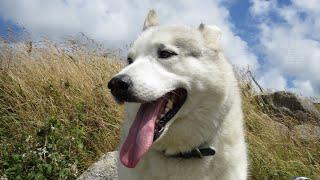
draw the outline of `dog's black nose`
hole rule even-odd
[[[129,88],[132,84],[132,82],[129,76],[124,74],[123,75],[119,75],[114,77],[110,80],[108,84],[108,88],[110,89],[112,93],[123,94],[127,93],[127,92]]]
[[[134,94],[132,89],[133,83],[129,76],[125,74],[124,74],[113,77],[108,84],[108,88],[110,89],[112,94],[118,102],[141,102]]]

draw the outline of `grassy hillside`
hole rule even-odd
[[[119,126],[122,118],[122,107],[114,104],[107,88],[107,83],[111,76],[122,67],[116,58],[102,56],[98,51],[88,51],[80,46],[72,46],[62,49],[53,44],[46,43],[34,48],[31,43],[14,49],[2,41],[0,48],[0,161],[0,176],[10,179],[42,179],[46,178],[55,179],[74,179],[105,152],[114,150],[118,142]],[[289,129],[298,122],[290,117],[273,116],[263,113],[266,107],[255,99],[248,88],[243,88],[244,109],[246,120],[247,140],[249,145],[250,161],[250,179],[288,179],[294,176],[301,175],[316,178],[320,173],[320,141],[306,142],[293,137],[283,131],[275,121],[285,123]],[[242,86],[247,87],[247,83],[243,81]]]

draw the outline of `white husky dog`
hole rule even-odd
[[[128,66],[111,79],[108,86],[116,100],[120,103],[125,103],[126,111],[126,117],[121,138],[120,162],[118,166],[119,180],[156,180],[160,179],[185,180],[207,180],[211,179],[224,180],[241,180],[247,178],[247,156],[243,125],[243,116],[238,85],[232,67],[227,61],[219,47],[218,43],[221,32],[217,27],[201,24],[197,29],[184,26],[171,25],[167,26],[158,26],[155,13],[152,9],[146,18],[142,33],[134,43],[128,54]]]

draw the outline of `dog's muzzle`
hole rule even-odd
[[[125,74],[121,74],[123,75],[118,75],[114,77],[110,80],[108,84],[108,88],[110,89],[112,94],[116,99],[117,101],[122,102],[126,101],[129,102],[135,102],[137,101],[135,97],[134,97],[131,89],[133,84],[129,76]]]

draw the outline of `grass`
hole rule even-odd
[[[115,149],[119,139],[119,127],[122,117],[122,107],[115,104],[110,95],[106,86],[109,79],[123,66],[114,55],[105,57],[97,48],[89,51],[87,47],[71,44],[64,44],[62,49],[58,45],[46,42],[36,46],[29,43],[16,49],[3,41],[0,45],[0,176],[10,179],[74,179],[78,176],[104,153]],[[248,87],[248,83],[243,80],[242,85],[244,110],[246,121],[246,135],[250,160],[250,179],[288,179],[294,176],[306,176],[316,179],[320,176],[320,141],[306,142],[295,138],[279,127],[276,122],[282,122],[290,129],[298,122],[291,117],[271,115],[266,106],[256,99]]]

